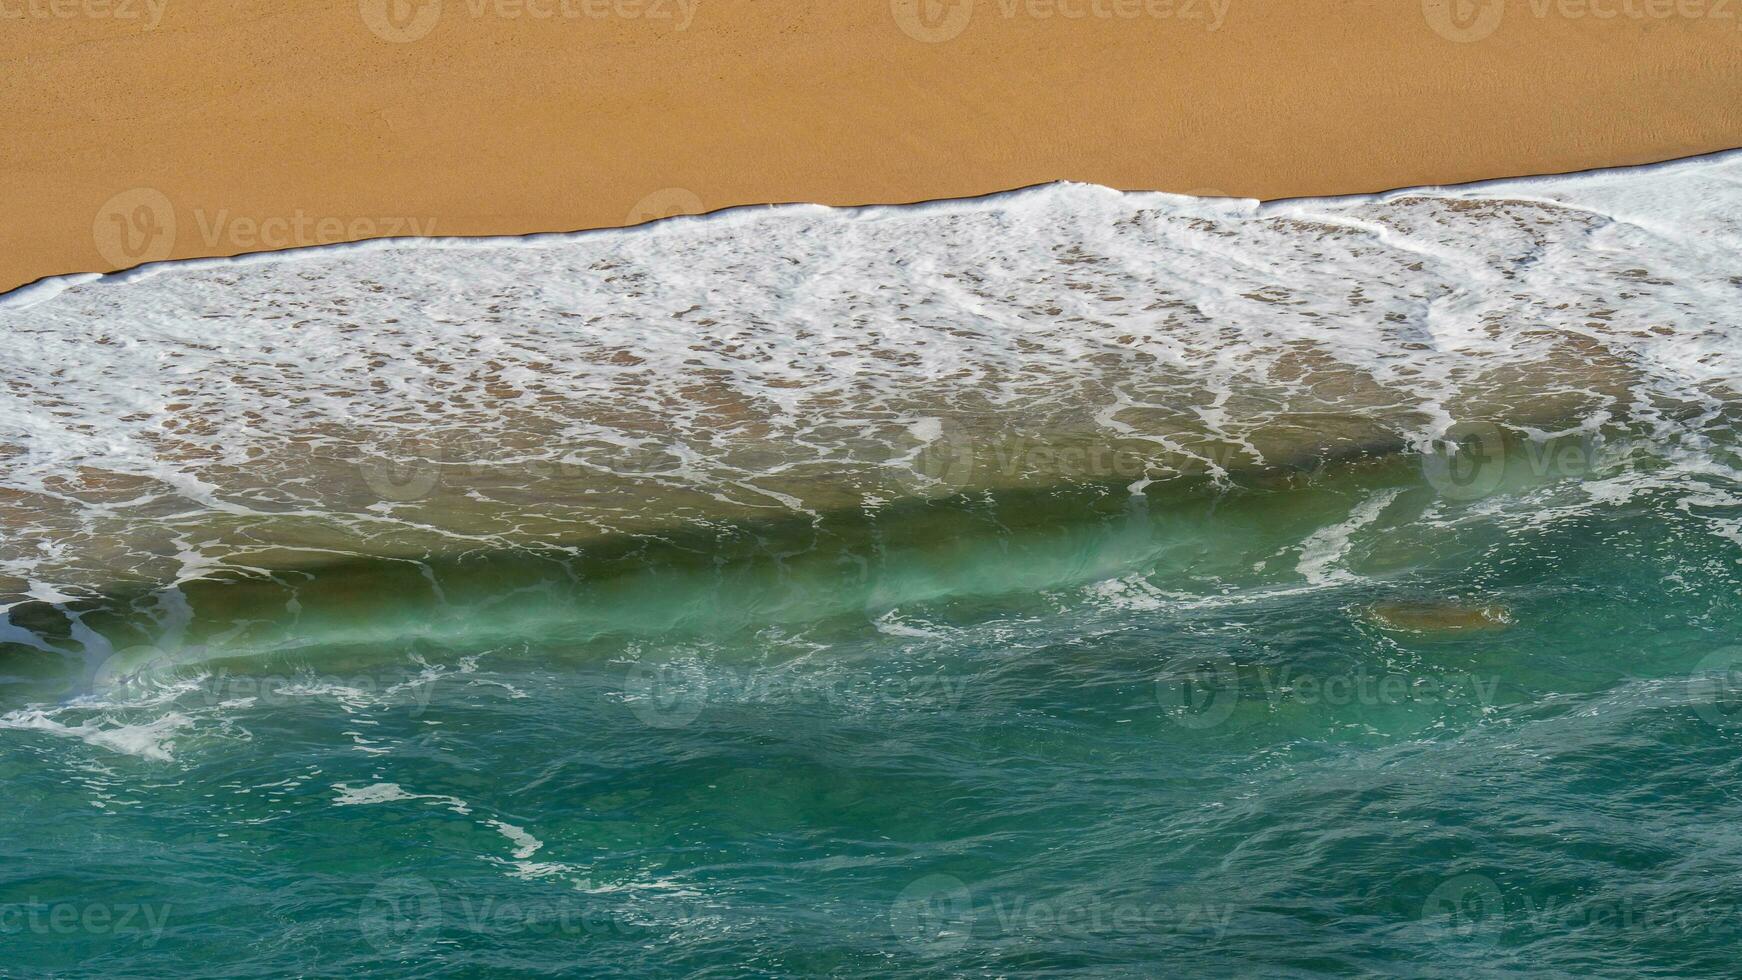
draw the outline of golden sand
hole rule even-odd
[[[0,234],[0,290],[52,274],[113,269],[150,261],[399,235],[484,235],[613,226],[674,214],[762,202],[889,203],[974,195],[1065,178],[1120,187],[1270,198],[1351,192],[1659,160],[1742,144],[1742,0],[557,0],[0,0],[4,196]]]

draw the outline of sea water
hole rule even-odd
[[[181,264],[41,285],[0,308],[8,345],[0,403],[0,772],[10,793],[0,817],[0,975],[180,976],[1719,975],[1735,972],[1742,925],[1742,468],[1735,425],[1742,414],[1742,158],[1718,157],[1653,168],[1267,206],[1067,185],[915,208],[753,208],[633,230],[509,241],[393,243]]]

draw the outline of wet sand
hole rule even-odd
[[[404,235],[513,234],[631,224],[666,215],[766,202],[890,203],[975,195],[1063,178],[1125,188],[1269,198],[1342,193],[1663,160],[1742,144],[1742,6],[1699,0],[1490,0],[788,0],[320,0],[287,11],[259,0],[0,0],[4,195],[0,240],[0,291],[49,275],[118,269],[149,261]]]

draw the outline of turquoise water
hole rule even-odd
[[[602,543],[575,555],[491,554],[422,564],[354,562],[306,571],[295,616],[270,584],[189,587],[182,639],[93,664],[11,647],[5,736],[0,741],[9,860],[0,880],[0,973],[23,976],[1327,975],[1719,975],[1733,971],[1742,930],[1742,710],[1732,669],[1742,662],[1742,563],[1725,530],[1736,485],[1645,445],[1573,476],[1516,455],[1501,481],[1446,480],[1445,458],[1388,457],[1238,482],[976,493],[678,537]],[[162,622],[136,595],[94,603],[83,626],[130,642]],[[51,611],[13,613],[54,641]],[[1701,459],[1735,462],[1732,448],[1704,445]]]

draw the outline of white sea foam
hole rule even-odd
[[[1736,397],[1742,349],[1732,322],[1742,291],[1742,155],[1655,167],[1368,197],[1255,204],[1063,184],[959,203],[850,210],[805,206],[747,209],[636,230],[507,240],[396,242],[163,265],[109,278],[73,277],[11,297],[0,314],[9,342],[0,410],[0,604],[35,596],[63,605],[120,582],[164,585],[231,568],[278,568],[350,555],[572,543],[593,534],[694,520],[809,514],[917,494],[1079,476],[1140,486],[1173,473],[1292,461],[1300,452],[1425,443],[1460,419],[1497,417],[1543,428],[1710,418]]]
[[[1353,579],[1353,575],[1339,566],[1350,550],[1355,533],[1375,522],[1401,492],[1397,487],[1378,492],[1359,502],[1346,520],[1315,532],[1303,542],[1297,570],[1311,585],[1320,586]]]
[[[530,859],[545,847],[544,843],[523,827],[496,818],[485,817],[475,819],[479,825],[495,831],[507,840],[511,848],[511,858],[506,859],[491,855],[480,855],[488,862],[504,867],[509,876],[530,879],[556,877],[575,874],[583,870],[576,866],[559,862],[535,862]],[[410,792],[397,783],[383,782],[365,786],[335,785],[335,806],[381,805],[402,802],[420,802],[437,804],[460,816],[473,817],[473,805],[451,796]]]
[[[337,795],[332,804],[336,806],[374,805],[404,801],[423,801],[438,804],[461,816],[471,816],[471,807],[467,802],[455,797],[436,794],[422,794],[409,792],[396,783],[385,782],[355,787],[345,784],[337,784],[333,787]]]
[[[10,712],[0,717],[0,729],[36,731],[78,740],[92,746],[156,761],[170,761],[173,757],[176,735],[192,724],[192,719],[180,712],[172,712],[144,723],[122,723],[106,718],[95,718],[76,725],[70,725],[57,719],[53,711],[31,708]]]

